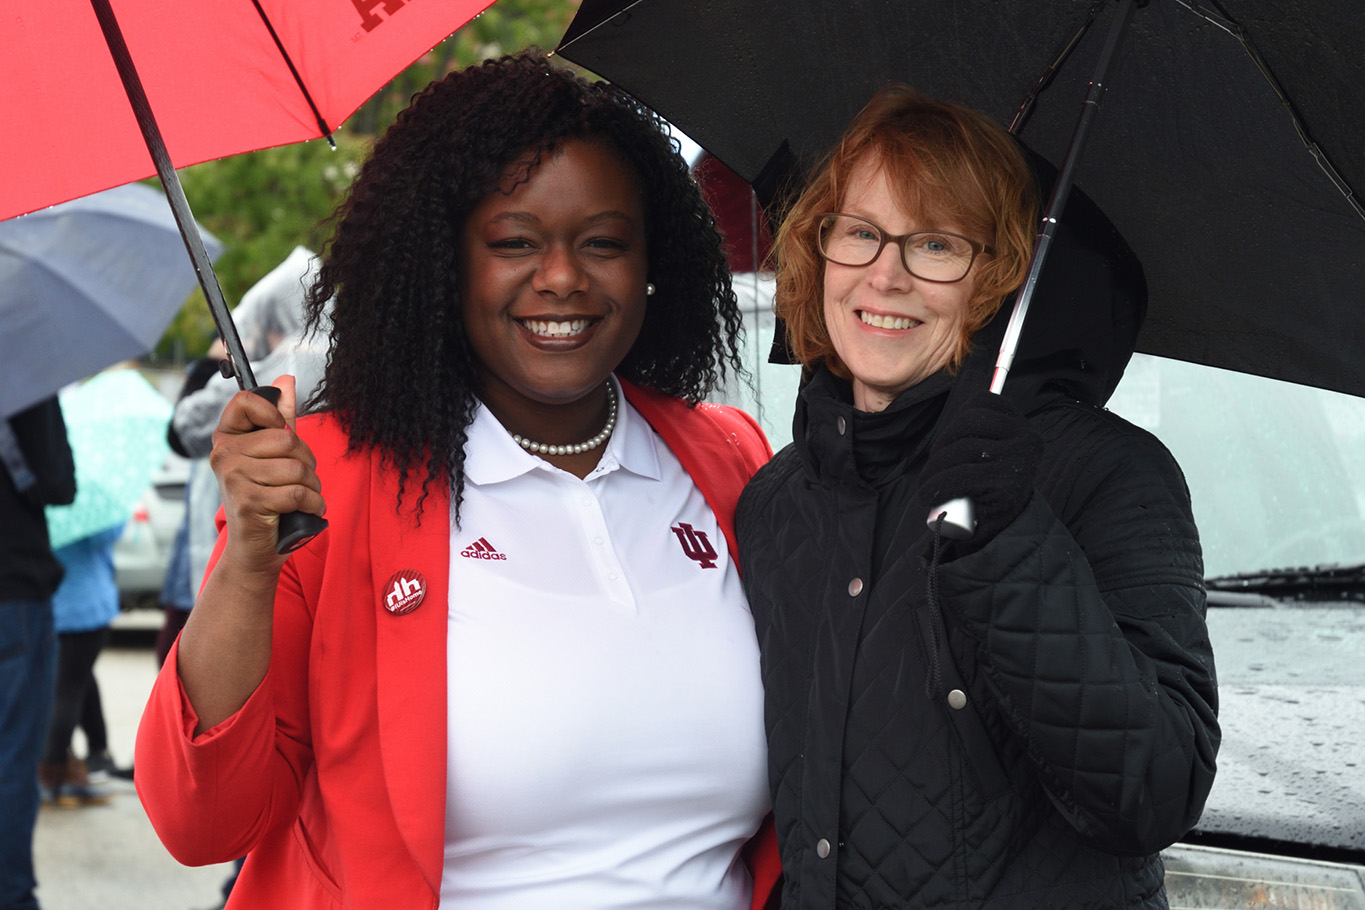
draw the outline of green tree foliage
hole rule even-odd
[[[322,139],[229,157],[182,169],[179,175],[196,219],[225,244],[226,249],[214,266],[229,306],[235,306],[245,291],[301,244],[318,251],[328,236],[326,220],[345,193],[371,145],[415,93],[456,68],[529,46],[554,47],[577,9],[577,0],[500,0],[395,77],[334,133],[335,151]],[[158,361],[181,361],[202,355],[216,335],[202,291],[197,288],[171,325],[155,353]]]

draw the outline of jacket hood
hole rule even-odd
[[[1117,386],[1134,351],[1147,306],[1147,286],[1141,263],[1113,224],[1080,187],[1073,187],[1058,225],[1028,311],[1012,367],[1003,386],[1003,394],[1027,414],[1059,394],[1102,407]],[[961,375],[968,380],[988,383],[1017,295],[1007,297],[993,321],[977,333]],[[1021,145],[1037,176],[1044,205],[1049,198],[1057,170],[1040,156]]]
[[[278,346],[269,340],[272,335],[285,338],[298,334],[304,327],[307,316],[305,304],[308,290],[316,275],[319,264],[316,256],[306,248],[298,246],[287,257],[246,291],[232,314],[248,358],[253,363],[266,357]]]

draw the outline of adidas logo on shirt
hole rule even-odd
[[[461,552],[461,556],[466,558],[490,560],[506,560],[506,555],[498,551],[484,538],[480,538]]]

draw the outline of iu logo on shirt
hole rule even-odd
[[[404,615],[416,609],[425,597],[426,589],[425,580],[421,573],[414,570],[408,569],[397,572],[387,581],[382,595],[384,608],[393,615]]]
[[[486,539],[481,537],[461,552],[461,557],[488,560],[506,560],[506,555],[496,550]]]
[[[699,563],[701,568],[717,568],[716,561],[718,555],[705,532],[697,530],[687,523],[680,522],[677,526],[671,528],[681,544],[684,554],[689,558]]]

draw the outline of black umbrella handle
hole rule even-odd
[[[310,513],[296,511],[279,515],[276,551],[281,555],[289,553],[302,546],[328,527],[328,522],[320,516]],[[250,391],[278,407],[281,390],[274,386],[255,386]]]

